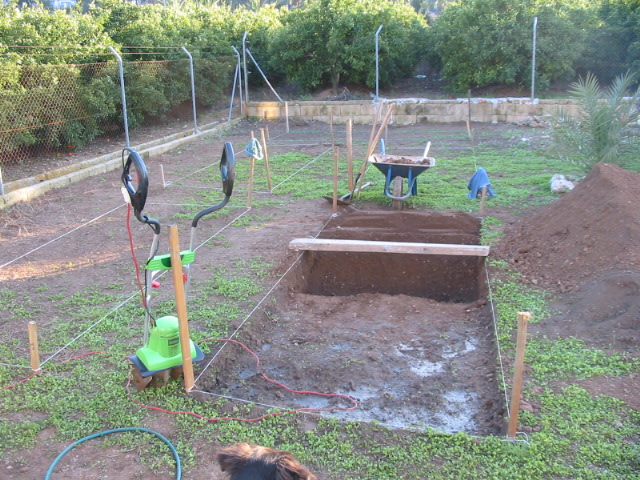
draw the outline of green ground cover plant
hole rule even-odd
[[[43,295],[66,309],[83,313],[73,319],[73,328],[57,327],[48,341],[63,346],[92,321],[105,316],[107,320],[88,333],[77,353],[88,348],[100,351],[79,361],[53,362],[42,374],[6,389],[18,380],[15,369],[0,365],[0,453],[7,455],[36,447],[38,434],[51,428],[55,440],[71,443],[87,434],[117,427],[154,424],[160,417],[173,427],[172,439],[187,470],[202,461],[198,447],[214,440],[223,444],[242,440],[289,450],[313,469],[322,469],[330,479],[361,480],[423,479],[454,480],[465,478],[532,480],[541,479],[627,480],[637,478],[640,465],[637,439],[640,434],[640,415],[612,396],[591,394],[578,383],[583,379],[604,375],[614,377],[640,371],[639,362],[590,347],[576,339],[531,338],[526,361],[531,373],[525,385],[524,397],[538,405],[534,413],[522,412],[521,423],[533,431],[514,442],[495,436],[480,438],[465,434],[444,434],[429,429],[398,432],[379,425],[320,418],[314,429],[306,429],[303,415],[270,417],[257,424],[234,422],[210,422],[189,416],[167,416],[137,407],[123,387],[122,359],[130,353],[132,338],[137,338],[142,311],[135,300],[112,312],[106,306],[123,301],[115,286],[99,292],[89,288],[79,296],[61,297],[46,291],[32,291],[19,301],[11,291],[0,290],[1,312],[23,305],[38,304]],[[466,198],[466,182],[477,166],[483,166],[494,175],[497,196],[493,205],[511,209],[514,214],[529,206],[552,202],[558,197],[548,192],[549,179],[564,164],[521,145],[507,151],[485,148],[443,158],[438,175],[428,180],[430,195],[410,200],[409,208],[475,211],[478,203]],[[246,315],[272,282],[269,263],[258,257],[232,260],[233,269],[214,269],[210,279],[196,284],[205,293],[189,302],[190,319],[203,323],[205,331],[192,333],[207,353],[211,349],[206,339],[227,336],[232,324]],[[517,311],[527,307],[536,323],[550,314],[548,293],[518,282],[518,277],[505,262],[489,261],[492,282],[492,300],[498,310],[497,335],[506,355],[513,355]],[[131,394],[138,401],[170,410],[194,412],[206,418],[255,415],[255,405],[236,405],[232,413],[221,399],[205,402],[185,394],[178,381],[164,387]],[[313,167],[295,181],[295,186],[275,190],[275,198],[285,206],[298,198],[316,198],[322,194],[331,195],[332,154],[317,157]],[[107,447],[139,451],[140,458],[156,473],[171,471],[174,462],[163,447],[130,434],[108,439]],[[274,155],[271,162],[274,184],[301,169],[315,157],[300,154]],[[362,193],[362,202],[388,206],[389,201],[380,191],[382,175],[367,174],[377,182],[375,188]],[[488,244],[499,239],[500,220],[487,216],[483,224],[483,242]],[[174,311],[173,303],[165,300],[157,306],[158,313]],[[0,345],[1,358],[12,360],[11,345]],[[255,207],[255,222],[268,222],[270,218]],[[237,167],[245,176],[247,166],[245,161]]]

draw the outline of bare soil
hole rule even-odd
[[[197,237],[205,242],[194,267],[194,297],[218,266],[236,269],[239,261],[259,258],[273,265],[264,287],[273,287],[267,297],[253,296],[251,302],[259,307],[250,317],[235,319],[232,326],[240,340],[260,356],[265,374],[297,389],[348,395],[360,402],[358,410],[334,412],[338,418],[379,423],[398,429],[430,427],[445,432],[462,431],[477,435],[502,433],[505,414],[505,396],[498,384],[493,326],[483,281],[486,266],[481,258],[413,258],[397,256],[296,253],[286,248],[293,238],[309,237],[478,244],[479,219],[472,215],[422,211],[394,212],[389,205],[357,204],[331,216],[331,206],[325,199],[297,200],[283,194],[280,205],[269,204],[246,211],[255,217],[246,225],[228,225],[243,211],[248,179],[238,179],[233,199],[223,216],[202,221]],[[552,205],[514,217],[510,212],[490,212],[508,222],[503,239],[490,255],[512,263],[528,283],[551,290],[557,314],[533,326],[533,335],[572,336],[615,352],[636,354],[640,333],[640,217],[635,206],[640,190],[639,175],[601,163],[583,182]],[[64,321],[61,301],[90,287],[109,289],[125,297],[135,290],[118,172],[112,172],[0,212],[0,288],[17,292],[32,312],[26,321],[0,306],[3,323],[0,342],[14,342],[16,358],[28,364],[27,320],[37,320],[44,337],[54,323]],[[219,182],[214,162],[225,140],[233,142],[239,153],[259,124],[244,123],[221,136],[215,136],[148,160],[151,188],[148,215],[179,224],[186,246],[190,221],[174,217],[194,195],[206,206],[202,191],[215,192]],[[198,400],[208,402],[211,394],[229,396],[229,408],[241,401],[289,409],[350,407],[343,399],[293,395],[263,381],[252,357],[230,343],[212,351],[200,367],[215,359],[215,368],[206,369],[197,382]],[[172,478],[171,473],[151,475],[133,452],[125,456],[116,449],[88,444],[73,451],[58,468],[64,478],[72,480],[99,478],[104,471],[112,471],[118,479]],[[0,464],[0,479],[40,479],[64,444],[51,440],[51,429],[41,431],[41,444],[32,452],[7,452]],[[617,396],[638,410],[640,379],[633,375],[623,378],[591,378],[583,385],[593,393]],[[281,151],[303,150],[313,156],[327,149],[320,141],[328,126],[308,124],[295,126],[299,136]],[[219,444],[194,445],[199,464],[184,475],[195,480],[223,478],[210,461]],[[151,234],[148,227],[133,222],[133,233],[138,259],[147,258]],[[175,425],[160,413],[151,427],[170,438]],[[477,126],[485,133],[495,130],[495,145],[508,145],[505,126]],[[62,355],[66,359],[84,351],[81,341]],[[269,124],[272,139],[283,134],[283,124]],[[206,332],[206,322],[193,318],[191,328]],[[438,126],[442,131],[465,132],[461,125]],[[358,132],[365,146],[370,130],[364,127]],[[168,184],[163,190],[159,165]],[[400,144],[402,127],[393,131]],[[123,382],[129,375],[123,362]],[[270,194],[257,193],[258,198],[271,198]],[[170,296],[169,287],[157,295]]]

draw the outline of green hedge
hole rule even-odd
[[[249,48],[271,81],[292,80],[307,90],[350,84],[375,86],[375,30],[383,24],[380,39],[380,86],[390,86],[399,78],[412,76],[419,61],[426,58],[455,92],[495,84],[528,85],[531,77],[531,41],[533,16],[538,16],[537,89],[616,60],[617,69],[640,70],[640,31],[637,27],[640,11],[636,0],[549,0],[469,0],[452,2],[431,25],[406,2],[387,0],[310,0],[291,10],[270,5],[253,9],[242,7],[235,9],[213,2],[206,4],[190,2],[138,6],[118,0],[102,0],[82,14],[80,5],[70,12],[52,12],[42,7],[17,9],[17,0],[0,8],[0,123],[0,152],[7,153],[44,143],[55,146],[80,146],[122,122],[118,74],[108,45],[122,52],[132,128],[151,118],[160,118],[190,99],[190,85],[185,54],[176,47],[186,46],[195,59],[197,99],[204,106],[213,105],[229,91],[236,59],[231,44],[240,48],[244,31],[248,32]],[[262,82],[255,67],[250,82]]]

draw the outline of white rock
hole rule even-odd
[[[567,192],[571,190],[575,187],[574,183],[566,179],[564,175],[555,174],[551,179],[551,191],[555,193],[560,193]]]

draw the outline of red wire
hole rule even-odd
[[[132,257],[134,265],[138,287],[141,293],[142,300],[142,304],[145,309],[147,308],[146,296],[142,284],[140,273],[140,269],[135,252],[135,247],[131,227],[131,213],[132,205],[128,203],[126,223]]]
[[[129,377],[125,388],[134,403],[144,408],[174,415],[188,415],[211,422],[225,421],[256,422],[263,420],[269,417],[285,415],[302,412],[324,412],[340,410],[345,411],[355,410],[359,405],[356,399],[346,395],[338,394],[332,394],[310,391],[303,391],[292,389],[281,383],[271,379],[267,375],[260,371],[260,375],[267,381],[276,385],[290,392],[298,394],[306,394],[324,397],[332,397],[344,399],[350,401],[353,405],[349,407],[313,408],[302,408],[291,410],[284,412],[276,412],[249,419],[245,419],[236,417],[216,417],[212,418],[201,415],[194,412],[182,411],[171,411],[158,407],[146,405],[132,397],[129,387],[131,382],[131,377]],[[252,355],[256,361],[256,365],[261,371],[262,369],[259,357],[250,349],[245,345],[238,341],[231,339],[206,339],[202,341],[204,342],[212,340],[237,344]]]

